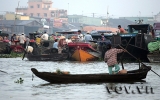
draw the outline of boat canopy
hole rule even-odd
[[[160,30],[160,23],[154,23],[153,25],[153,29],[156,30]]]
[[[140,33],[138,32],[142,33],[146,33],[149,34],[149,33],[151,30],[151,25],[149,24],[136,24],[132,25],[128,25],[128,33]]]

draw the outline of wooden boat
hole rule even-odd
[[[149,53],[147,56],[147,57],[151,63],[160,63],[160,48],[157,50],[151,52],[153,53]],[[158,41],[156,42],[160,41],[160,32],[159,34],[160,28],[160,23],[154,23],[153,26],[154,33],[155,37],[155,41],[153,42],[155,42]],[[157,45],[156,45],[157,47],[159,46]]]
[[[160,53],[152,53],[151,55],[151,53],[147,55],[148,58],[151,63],[160,63]]]
[[[144,66],[136,70],[127,71],[127,73],[125,74],[114,74],[110,75],[107,73],[91,74],[60,74],[48,72],[38,72],[37,69],[33,68],[31,68],[31,70],[35,75],[43,80],[44,80],[51,83],[91,83],[108,82],[123,82],[138,81],[146,78],[148,71],[152,70],[150,66]]]
[[[68,58],[68,54],[67,53],[57,54],[59,53],[51,54],[44,54],[38,55],[34,55],[30,53],[26,55],[26,56],[29,61],[62,61],[67,59]]]
[[[54,48],[47,49],[45,48],[34,48],[33,52],[31,54],[30,52],[26,54],[27,59],[30,61],[58,61],[67,60],[68,58],[68,52],[64,51],[63,50],[61,54],[58,54],[58,50]]]
[[[37,46],[36,42],[32,42],[33,50],[33,51],[31,54],[30,52],[25,55],[29,61],[58,61],[67,60],[68,58],[68,52],[67,50],[63,50],[61,54],[58,54],[58,49],[54,48],[52,48],[53,44],[54,41],[49,41],[49,40],[47,41],[43,41],[41,45],[39,46]]]
[[[58,33],[65,36],[67,38],[69,38],[73,41],[70,43],[68,43],[69,53],[69,59],[72,60],[84,62],[89,61],[93,61],[97,60],[101,57],[101,53],[94,49],[90,44],[91,43],[86,43],[83,41],[79,41],[78,37],[77,39],[78,36],[77,31],[65,31],[61,32],[56,32]]]
[[[149,34],[152,34],[153,33],[150,24],[130,24],[132,25],[128,25],[128,29],[127,33],[123,34],[124,33],[120,33],[116,35],[110,35],[106,34],[104,35],[105,37],[106,38],[111,40],[112,46],[117,47],[115,46],[120,45],[125,48],[132,54],[136,56],[136,58],[138,58],[142,60],[142,61],[149,62],[148,57],[147,59],[147,55],[149,52],[147,46],[147,44],[153,40],[153,36]],[[131,62],[133,58],[129,55],[125,53],[124,52],[123,58],[127,60],[131,60]],[[92,34],[92,36],[94,40],[99,40],[97,39],[101,37],[100,33],[99,35],[96,34]],[[118,59],[120,59],[121,55],[118,55]],[[102,51],[102,54],[103,54],[105,54],[103,53],[107,51]],[[129,43],[128,47],[127,45],[128,43]],[[127,46],[127,48],[125,47]],[[103,56],[105,55],[103,55],[101,55]]]
[[[0,31],[0,54],[10,54],[11,52],[11,50],[9,40],[5,41],[7,40],[4,40],[4,37],[8,37],[9,35],[10,34],[1,32],[1,29]]]
[[[155,37],[155,39],[160,40],[160,22],[156,22],[158,23],[154,23],[153,26],[154,33]]]
[[[89,43],[81,42],[72,42],[74,43],[69,43],[68,46],[69,48],[70,58],[74,59],[73,60],[85,62],[87,61],[91,61],[98,60],[100,58],[101,54],[94,49]]]

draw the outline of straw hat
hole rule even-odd
[[[60,39],[65,39],[65,36],[61,36]]]
[[[90,31],[87,31],[87,34],[90,34]]]

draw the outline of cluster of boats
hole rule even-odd
[[[128,32],[124,34],[111,34],[106,31],[103,31],[91,32],[92,37],[94,40],[89,43],[82,42],[78,42],[74,41],[75,42],[68,43],[67,47],[63,50],[62,54],[58,54],[57,50],[54,49],[53,46],[54,41],[52,40],[43,41],[42,45],[40,46],[36,44],[35,40],[35,36],[39,34],[40,33],[30,33],[30,44],[33,48],[33,52],[32,53],[28,53],[25,55],[29,61],[37,61],[42,60],[40,61],[47,60],[55,61],[62,60],[70,60],[81,61],[85,62],[86,61],[90,61],[99,60],[99,59],[103,60],[104,54],[107,50],[107,48],[106,41],[102,41],[98,39],[101,38],[101,33],[104,33],[105,38],[110,41],[114,47],[119,48],[118,45],[120,45],[123,47],[137,58],[143,60],[141,61],[150,62],[160,62],[158,57],[159,53],[151,53],[148,49],[148,44],[151,42],[155,41],[155,37],[156,38],[158,42],[159,37],[152,35],[155,33],[160,31],[157,30],[160,30],[159,25],[160,27],[159,23],[155,23],[153,28],[148,24],[138,24],[128,25]],[[10,45],[9,43],[5,42],[0,42],[0,53],[11,53],[11,51],[20,52],[18,51],[22,52],[25,50],[19,45]],[[76,35],[74,31],[64,31],[62,32],[57,32],[59,36],[64,35],[68,38],[70,36]],[[132,61],[136,59],[133,59],[129,54],[125,53],[124,55],[123,53],[123,59]],[[0,35],[3,37],[8,34],[3,34],[1,33]],[[120,59],[121,55],[120,53],[117,58]],[[94,45],[95,47],[92,46]]]
[[[53,61],[72,60],[85,62],[88,61],[93,61],[101,59],[103,60],[104,54],[107,50],[107,46],[106,41],[102,41],[98,39],[101,37],[101,32],[103,32],[106,39],[111,41],[112,45],[116,48],[120,48],[122,47],[126,49],[129,53],[125,53],[123,54],[123,59],[128,60],[135,60],[139,59],[142,61],[146,61],[157,62],[157,57],[159,62],[160,62],[159,58],[157,55],[159,54],[151,54],[149,50],[148,49],[148,44],[151,42],[155,41],[154,32],[152,27],[148,24],[137,24],[133,25],[128,25],[128,33],[116,34],[117,35],[111,34],[105,34],[105,30],[95,34],[91,34],[94,40],[89,43],[76,41],[69,43],[68,44],[62,52],[61,54],[58,54],[58,50],[52,47],[54,42],[53,40],[47,40],[42,42],[41,45],[37,45],[35,41],[34,42],[35,36],[38,34],[34,33],[30,33],[30,40],[31,38],[30,44],[33,48],[33,52],[25,52],[25,56],[28,60],[33,61],[47,61],[45,60]],[[143,67],[139,67],[139,69],[135,70],[127,71],[127,73],[118,75],[117,74],[113,75],[106,74],[82,74],[84,75],[78,74],[73,75],[69,74],[65,75],[67,74],[60,75],[56,73],[44,72],[38,72],[37,69],[33,68],[31,69],[34,74],[40,78],[49,82],[54,83],[72,83],[81,82],[79,83],[88,82],[100,82],[121,81],[140,80],[146,78],[146,76],[149,70],[152,68],[143,64]],[[61,35],[75,35],[73,31],[66,31],[62,32],[58,32],[60,36]],[[122,58],[122,54],[118,54],[118,60]],[[96,47],[95,49],[91,44],[92,43],[97,46]],[[134,54],[134,57],[130,56]],[[101,49],[96,49],[96,48],[100,48]]]
[[[159,76],[159,75],[152,70],[150,66],[146,66],[145,64],[141,63],[141,67],[139,63],[139,69],[127,71],[126,73],[119,74],[115,74],[111,75],[107,73],[91,74],[62,74],[47,72],[40,72],[36,69],[35,68],[31,68],[31,71],[38,77],[48,82],[53,83],[83,83],[112,82],[122,82],[137,81],[145,79],[147,75],[148,71],[152,71]],[[148,43],[153,42],[154,38],[153,39],[153,35],[150,34],[151,30],[152,30],[150,25],[148,24],[139,24],[137,25],[129,25],[128,28],[128,33],[126,34],[120,34],[114,35],[106,34],[105,37],[110,40],[113,46],[117,48],[125,48],[128,52],[129,53],[125,53],[123,56],[123,59],[128,59],[132,60],[135,59],[139,61],[148,61],[149,56],[148,56],[150,53],[148,49]],[[68,53],[70,58],[74,58],[74,60],[81,61],[85,61],[94,60],[98,58],[102,58],[105,51],[106,52],[107,51],[106,46],[107,45],[103,45],[101,48],[101,51],[98,51],[95,49],[89,44],[81,42],[74,42],[68,44]],[[92,38],[93,37],[95,42],[97,43],[101,42],[104,43],[102,41],[98,41],[98,37],[99,39],[101,35],[99,34],[92,34]],[[122,59],[120,57],[123,55],[119,55],[118,54],[118,59]],[[153,56],[154,55],[150,56],[153,57]],[[137,31],[137,35],[136,33]]]
[[[35,42],[32,42],[31,45],[34,49],[32,53],[27,53],[26,56],[28,59],[29,60],[36,60],[34,61],[43,60],[49,60],[53,61],[62,60],[67,60],[84,61],[82,62],[88,61],[92,61],[102,59],[103,61],[104,54],[107,50],[107,44],[105,43],[109,40],[115,48],[121,48],[117,45],[121,45],[123,47],[137,58],[143,60],[141,61],[149,62],[148,57],[149,52],[148,47],[148,43],[152,42],[154,40],[153,35],[150,34],[151,30],[151,28],[149,24],[138,24],[134,25],[128,25],[129,29],[128,28],[128,33],[118,34],[114,35],[106,34],[104,33],[107,40],[107,41],[102,41],[98,39],[101,38],[101,33],[93,34],[91,34],[94,40],[95,41],[89,41],[92,43],[81,42],[74,42],[68,43],[68,44],[65,49],[66,50],[63,50],[62,54],[58,54],[58,50],[57,52],[53,47],[53,42],[55,42],[51,40],[43,41],[43,45],[39,46],[37,46]],[[125,53],[124,55],[123,53],[123,59],[128,60],[135,60],[134,58],[129,55],[130,54]],[[68,35],[67,38],[70,35],[74,35],[75,32],[69,31],[65,32],[59,32],[61,36],[62,35],[66,34]],[[90,44],[93,43],[95,46],[96,44],[96,48],[92,47],[94,46]],[[118,56],[118,59],[120,59],[121,55],[120,53]],[[97,48],[99,48],[101,49],[97,49]]]

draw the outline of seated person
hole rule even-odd
[[[7,36],[5,36],[3,40],[3,42],[11,42],[9,41]]]
[[[71,39],[72,42],[76,42],[78,39],[78,37],[76,36],[72,36]]]
[[[67,38],[69,39],[66,39],[66,42],[67,44],[72,42],[71,38]]]
[[[36,44],[40,45],[41,41],[41,40],[40,36],[37,36],[36,39]]]
[[[111,44],[111,43],[110,39],[107,39],[105,38],[103,33],[102,32],[100,42],[98,42],[98,48],[96,48],[100,51],[104,50],[105,51],[106,50],[106,46],[109,44]]]
[[[104,33],[101,34],[101,39],[99,40],[104,41],[106,40],[106,39],[104,35]]]
[[[53,48],[54,48],[58,49],[58,39],[55,39],[55,42],[53,44]]]
[[[125,29],[120,26],[122,25],[118,25],[118,30],[119,28],[118,33],[126,33],[126,31],[124,30]]]
[[[61,54],[63,49],[64,49],[64,48],[66,44],[66,38],[63,36],[61,36],[58,42],[58,54]]]

